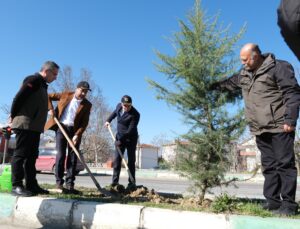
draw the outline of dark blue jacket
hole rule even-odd
[[[138,137],[138,132],[137,127],[139,122],[140,116],[139,112],[132,106],[130,110],[122,115],[122,106],[120,102],[116,107],[116,108],[108,118],[106,121],[110,123],[113,119],[117,117],[117,132],[116,139],[122,142],[124,142],[127,140],[133,139]]]

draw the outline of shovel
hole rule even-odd
[[[91,178],[99,191],[105,195],[107,196],[111,196],[111,193],[105,189],[101,188],[100,184],[97,181],[93,175],[78,151],[72,141],[69,137],[67,133],[66,133],[64,129],[56,117],[54,117],[54,119],[56,123],[66,139],[73,150],[80,161],[81,161],[88,173]]]
[[[131,182],[131,183],[135,184],[135,180],[132,175],[125,160],[123,155],[119,147],[117,145],[116,147],[117,151],[122,159],[122,161],[127,171],[129,178]],[[112,138],[115,143],[116,141],[115,137],[111,129],[110,125],[107,126]]]

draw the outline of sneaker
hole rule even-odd
[[[281,205],[279,204],[270,204],[269,202],[265,202],[267,203],[262,204],[262,208],[265,210],[271,211],[279,209]]]
[[[273,214],[279,215],[282,216],[292,216],[297,214],[298,210],[298,209],[293,208],[284,206],[281,206],[280,208],[274,211],[273,210]]]
[[[29,188],[26,189],[31,192],[32,192],[32,193],[37,195],[38,194],[49,194],[49,191],[40,187],[39,185]]]
[[[17,187],[13,187],[12,190],[12,195],[16,196],[29,197],[34,195],[33,193],[27,190],[22,186],[15,186]]]

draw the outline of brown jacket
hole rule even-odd
[[[83,99],[76,113],[74,123],[74,129],[75,135],[76,135],[81,139],[83,133],[88,125],[90,112],[91,110],[92,105],[87,99]],[[54,109],[52,103],[52,101],[58,101],[57,107],[55,109],[55,113],[58,120],[60,119],[63,113],[63,112],[74,96],[74,92],[65,92],[61,93],[53,93],[48,95],[48,107],[49,111]],[[47,122],[45,126],[45,130],[49,130],[50,129],[56,131],[58,127],[54,120],[54,118],[50,118]]]

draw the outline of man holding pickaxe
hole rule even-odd
[[[124,95],[121,99],[121,103],[118,104],[116,108],[108,118],[105,124],[106,127],[110,128],[110,123],[113,119],[117,117],[117,132],[115,140],[116,151],[114,156],[113,165],[113,170],[112,187],[119,185],[119,177],[121,168],[121,164],[122,158],[124,162],[123,156],[125,149],[127,150],[128,160],[129,176],[127,189],[132,189],[136,187],[135,182],[135,166],[136,156],[135,154],[138,136],[138,132],[137,127],[139,122],[140,116],[139,112],[132,106],[132,99],[129,95]],[[126,168],[128,166],[125,164]]]
[[[85,81],[82,81],[78,83],[75,91],[70,91],[59,93],[53,93],[48,96],[49,100],[48,104],[51,117],[45,125],[45,130],[50,129],[56,131],[56,147],[57,151],[55,167],[55,175],[57,188],[67,193],[78,194],[78,190],[74,189],[75,173],[77,162],[77,156],[68,143],[68,139],[64,135],[64,130],[77,149],[79,149],[82,135],[88,125],[90,113],[92,105],[86,98],[88,91],[91,91],[89,83]],[[64,182],[63,175],[64,177],[65,166],[66,150],[68,147],[68,153],[66,165],[66,188],[63,187]],[[54,118],[54,115],[61,125],[63,130],[59,128]],[[53,108],[52,101],[57,101],[58,103],[56,109]]]

